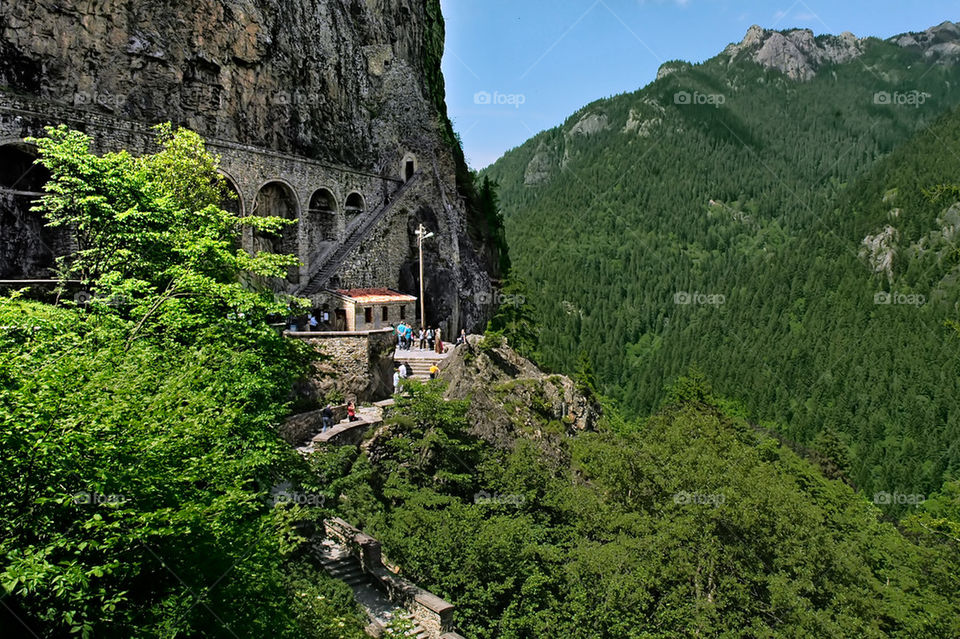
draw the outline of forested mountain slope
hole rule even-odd
[[[515,274],[528,283],[529,301],[543,325],[541,348],[546,364],[569,371],[581,349],[588,354],[606,391],[642,415],[657,405],[669,380],[696,362],[724,395],[740,398],[758,420],[776,420],[793,440],[813,446],[834,432],[850,449],[850,480],[867,492],[931,493],[960,465],[957,363],[960,347],[943,322],[956,316],[957,213],[949,192],[933,202],[923,191],[940,183],[960,181],[960,115],[950,112],[960,99],[960,69],[946,56],[959,31],[948,23],[930,31],[887,40],[823,37],[805,41],[802,32],[751,31],[744,41],[703,64],[666,63],[655,82],[639,91],[591,103],[559,127],[539,134],[484,171],[498,182]],[[799,42],[793,55],[781,39]]]
[[[437,380],[423,386],[413,381],[385,425],[359,447],[320,447],[310,461],[338,514],[382,540],[385,553],[408,577],[457,604],[456,623],[466,637],[478,638],[561,637],[575,639],[710,636],[737,637],[954,637],[960,630],[957,588],[956,508],[950,494],[927,501],[898,528],[882,519],[880,511],[842,482],[824,478],[818,469],[732,412],[697,375],[681,377],[653,417],[637,422],[618,419],[615,407],[605,406],[603,418],[586,430],[552,412],[551,386],[566,383],[554,376],[543,384],[527,384],[531,367],[490,335],[469,351],[460,346]],[[482,397],[482,408],[444,399],[444,383],[453,389],[469,385]],[[477,408],[496,415],[500,431],[487,428],[471,416]],[[501,410],[514,416],[500,420]]]

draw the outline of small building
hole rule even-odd
[[[359,331],[374,330],[390,326],[396,326],[401,320],[411,324],[415,322],[417,297],[386,288],[364,288],[360,289],[339,289],[326,291],[336,300],[340,301],[340,307],[334,309],[333,328],[339,331]]]

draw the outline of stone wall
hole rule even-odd
[[[307,443],[312,436],[322,428],[322,408],[310,411],[296,414],[289,417],[279,426],[278,433],[282,439],[292,446],[298,447]],[[331,405],[333,416],[333,423],[336,424],[347,417],[347,404]]]
[[[301,400],[320,406],[331,392],[338,392],[348,401],[365,402],[378,401],[392,396],[393,357],[395,342],[392,329],[366,332],[285,332],[287,336],[304,340],[316,351],[317,357],[312,364],[310,376],[296,384],[295,391]]]

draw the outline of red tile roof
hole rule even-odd
[[[357,289],[337,289],[335,292],[353,302],[360,303],[379,303],[402,302],[413,302],[417,300],[417,297],[405,294],[386,288],[361,288]]]

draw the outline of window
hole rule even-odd
[[[406,309],[405,305],[401,305],[399,308],[399,316],[401,320],[405,320],[406,318]]]
[[[389,310],[387,306],[383,306],[385,307],[382,307],[382,320],[383,322],[387,322],[389,318]]]
[[[372,307],[364,308],[364,319],[365,323],[369,324],[373,322],[373,311]]]

